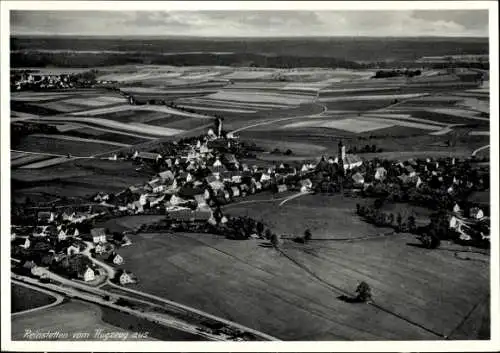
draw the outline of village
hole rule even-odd
[[[269,167],[250,166],[240,162],[237,156],[248,152],[238,137],[224,131],[220,117],[207,134],[168,145],[173,156],[167,156],[157,152],[136,151],[119,158],[116,154],[108,158],[117,162],[130,158],[142,167],[148,166],[159,172],[144,185],[134,185],[116,194],[97,193],[88,206],[48,208],[32,215],[24,214],[24,219],[31,217],[31,223],[13,221],[11,235],[13,259],[18,262],[13,271],[25,274],[36,274],[39,267],[46,268],[60,275],[97,286],[106,280],[107,272],[116,274],[116,278],[109,278],[123,285],[139,281],[132,272],[125,270],[126,260],[119,253],[120,247],[132,245],[130,234],[115,232],[111,234],[104,228],[94,227],[96,220],[123,216],[144,214],[165,215],[165,219],[157,224],[143,225],[142,230],[152,229],[166,232],[177,231],[219,234],[235,239],[263,238],[278,246],[279,236],[261,222],[247,217],[229,218],[221,211],[224,205],[253,194],[265,191],[277,193],[294,190],[297,194],[318,193],[342,193],[351,197],[376,198],[374,207],[358,207],[357,213],[367,221],[382,226],[394,226],[397,230],[417,234],[424,244],[435,244],[432,239],[452,239],[465,244],[489,247],[489,211],[469,202],[462,202],[472,190],[485,190],[489,188],[487,169],[473,167],[471,160],[460,161],[454,158],[416,160],[412,159],[402,162],[393,162],[378,159],[362,160],[359,156],[346,152],[346,147],[339,141],[337,157],[321,157],[318,163],[306,163],[294,166],[283,163]],[[433,230],[436,220],[423,227],[416,227],[412,216],[405,220],[400,216],[384,214],[376,210],[377,204],[387,200],[417,204],[439,211],[444,220],[444,229]],[[105,271],[102,267],[118,267],[119,271]]]

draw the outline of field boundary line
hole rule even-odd
[[[426,327],[407,318],[397,313],[385,308],[380,305],[373,302],[369,302],[368,304],[378,309],[396,317],[412,325],[420,328],[438,337],[445,338],[446,336]],[[282,249],[278,249],[278,251],[299,267],[311,275],[325,285],[330,288],[332,288],[341,293],[347,296],[351,296],[351,294],[343,289],[325,281],[311,270],[299,262],[289,255],[285,253]]]
[[[476,308],[490,297],[490,295],[488,294],[474,305],[471,310],[467,313],[457,326],[447,335],[445,337],[446,340],[450,340],[451,339],[450,337],[463,325],[476,309]]]

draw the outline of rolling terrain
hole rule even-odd
[[[132,185],[143,185],[156,173],[151,168],[119,157],[129,152],[150,150],[160,143],[208,133],[216,117],[222,117],[224,130],[260,147],[245,163],[265,166],[282,163],[300,164],[336,155],[339,139],[350,149],[375,146],[374,152],[358,153],[361,159],[383,158],[395,160],[436,157],[478,158],[488,164],[490,119],[489,77],[473,81],[464,80],[462,73],[478,73],[474,67],[462,70],[425,67],[417,77],[373,78],[379,67],[421,67],[414,57],[487,52],[487,39],[408,39],[404,44],[397,40],[351,39],[285,40],[216,41],[188,39],[155,40],[151,41],[77,38],[74,43],[58,38],[11,38],[11,60],[19,68],[34,70],[40,75],[94,69],[97,84],[90,88],[11,92],[11,103],[11,173],[12,199],[17,202],[48,203],[62,199],[85,203],[98,192],[117,193]],[[119,249],[129,269],[141,280],[129,288],[181,303],[284,340],[402,340],[489,339],[489,252],[476,251],[447,241],[436,252],[421,248],[412,235],[370,225],[355,215],[357,199],[344,196],[300,194],[291,191],[280,194],[262,193],[243,198],[222,208],[228,216],[247,216],[261,221],[285,239],[280,251],[263,239],[233,240],[212,234],[184,233],[139,233],[130,235],[133,245]],[[153,338],[164,340],[191,340],[200,338],[181,332],[158,329],[153,323],[73,298],[53,307],[13,317],[13,338],[21,338],[25,328],[43,322],[44,329],[151,331]],[[141,224],[155,222],[164,217],[147,215],[115,218],[98,224],[111,232],[136,231]],[[341,296],[352,296],[359,281],[367,281],[373,288],[374,301],[371,305],[346,303]],[[383,207],[417,215],[417,222],[424,224],[430,215],[428,209],[391,204]],[[314,239],[303,245],[293,240],[310,228]],[[470,198],[489,204],[488,193],[476,193]],[[33,297],[35,304],[48,304],[47,297]],[[26,296],[23,288],[13,292]],[[26,309],[17,302],[18,310]]]

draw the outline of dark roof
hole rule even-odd
[[[91,233],[92,237],[97,236],[106,235],[106,231],[105,228],[93,228],[92,230],[91,228]]]

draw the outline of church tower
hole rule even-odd
[[[337,158],[340,172],[343,173],[344,169],[345,150],[345,146],[343,145],[341,140],[340,139],[338,146],[338,158]]]
[[[338,155],[339,161],[342,160],[342,162],[345,158],[346,154],[345,146],[343,144],[341,140],[340,139],[338,146]]]

